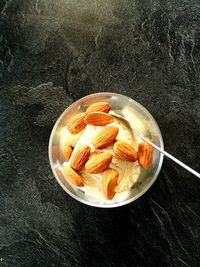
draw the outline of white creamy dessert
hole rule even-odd
[[[141,168],[138,161],[132,162],[121,159],[115,155],[113,149],[113,144],[99,151],[106,152],[112,154],[112,161],[109,166],[109,168],[112,168],[118,171],[119,175],[117,185],[115,189],[116,194],[113,199],[108,201],[119,202],[126,198],[129,193],[130,193],[130,189],[136,185],[141,171]],[[73,156],[77,149],[83,145],[88,145],[91,150],[91,155],[92,155],[100,150],[95,148],[92,143],[92,140],[97,133],[109,125],[99,126],[87,125],[84,130],[77,134],[71,134],[67,128],[68,127],[63,128],[60,138],[61,142],[61,150],[67,144],[74,147],[72,154],[69,161],[64,163],[64,165],[70,165]],[[91,198],[100,203],[107,201],[103,193],[102,186],[102,173],[95,174],[86,172],[84,168],[79,172],[84,182],[84,186],[77,189],[84,191],[87,197]],[[115,141],[125,141],[133,145],[136,151],[141,140],[134,135],[127,127],[120,122],[115,121],[111,123],[110,122],[109,126],[114,126],[118,127],[119,131]],[[140,131],[140,133],[146,136],[148,135],[148,129],[150,129],[149,121],[141,121],[136,115],[134,116],[132,111],[125,107],[121,112],[126,119],[132,125]],[[110,110],[109,114],[117,114]]]

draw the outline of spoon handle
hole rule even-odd
[[[153,147],[161,153],[175,162],[193,174],[199,178],[200,178],[200,173],[199,173],[188,166],[181,161],[176,158],[167,152],[163,150],[159,147],[147,139],[145,138],[141,135],[140,134],[137,129],[134,128],[134,130],[138,137],[140,138],[147,143]]]

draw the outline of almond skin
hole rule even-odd
[[[86,113],[97,112],[103,112],[108,113],[110,111],[111,107],[111,105],[109,103],[105,102],[99,102],[92,104],[87,108]]]
[[[107,169],[109,165],[111,162],[112,158],[111,154],[107,153],[99,153],[101,154],[94,155],[89,159],[85,165],[85,168],[87,172],[92,173],[98,173],[102,172],[106,169]]]
[[[103,172],[103,174],[102,185],[104,194],[107,199],[111,200],[114,196],[116,192],[115,193],[115,188],[116,188],[119,175],[117,171],[115,169],[109,168]]]
[[[80,175],[74,170],[69,166],[68,165],[64,165],[63,168],[64,173],[65,177],[71,181],[71,183],[75,185],[80,187],[84,186],[84,184],[82,179]]]
[[[95,137],[93,138],[92,143],[96,149],[102,149],[107,147],[112,144],[115,140],[119,130],[117,127],[113,126],[108,126],[97,133]]]
[[[141,167],[145,168],[149,168],[151,166],[153,159],[153,147],[148,144],[144,142],[143,142],[139,144],[138,151],[138,161]]]
[[[84,119],[85,124],[87,124],[97,126],[103,126],[108,124],[114,121],[113,117],[111,115],[104,112],[93,112],[86,114],[86,115]]]
[[[137,160],[137,153],[131,144],[127,142],[123,141],[117,141],[114,145],[114,147],[113,148],[115,153],[118,157],[127,161],[131,161],[133,162]]]
[[[86,125],[84,121],[84,120],[86,113],[84,112],[82,113],[80,113],[72,117],[69,122],[67,126],[69,131],[71,132],[69,133],[76,134],[80,132],[80,131],[84,129]]]
[[[67,145],[66,144],[63,152],[63,153],[66,160],[68,161],[70,158],[73,150],[71,146]]]
[[[71,162],[71,167],[77,171],[78,171],[84,166],[90,155],[90,147],[86,145],[82,145],[84,146],[79,147],[77,150],[73,155]]]

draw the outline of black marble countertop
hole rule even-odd
[[[56,0],[0,0],[0,7],[0,156],[0,266],[87,266],[121,267],[138,266],[200,266],[200,180],[184,170],[171,161],[165,159],[161,172],[156,182],[144,196],[133,203],[123,207],[110,210],[89,207],[74,200],[63,191],[56,181],[50,169],[48,157],[48,141],[54,122],[63,110],[75,100],[90,93],[102,91],[109,91],[121,93],[131,97],[146,107],[156,119],[163,135],[166,150],[200,172],[200,6],[199,0],[150,0]]]

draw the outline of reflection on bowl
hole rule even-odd
[[[65,191],[71,196],[82,203],[97,207],[108,208],[121,206],[129,203],[135,200],[144,194],[151,186],[156,179],[160,171],[163,160],[163,155],[156,151],[154,151],[154,157],[152,165],[148,170],[142,170],[140,174],[139,178],[133,188],[128,192],[121,193],[120,197],[114,199],[110,201],[98,201],[98,199],[91,195],[86,194],[83,189],[72,186],[70,183],[64,176],[62,171],[62,167],[65,160],[63,156],[62,145],[62,138],[61,137],[66,125],[72,116],[80,112],[84,112],[87,107],[93,103],[101,101],[109,102],[115,112],[121,114],[133,125],[137,125],[138,130],[145,136],[151,138],[152,141],[163,149],[163,142],[161,133],[157,124],[152,116],[145,108],[135,101],[128,97],[119,94],[111,93],[99,93],[93,94],[80,99],[67,108],[59,118],[54,126],[50,137],[49,146],[49,159],[52,170],[58,182]]]

